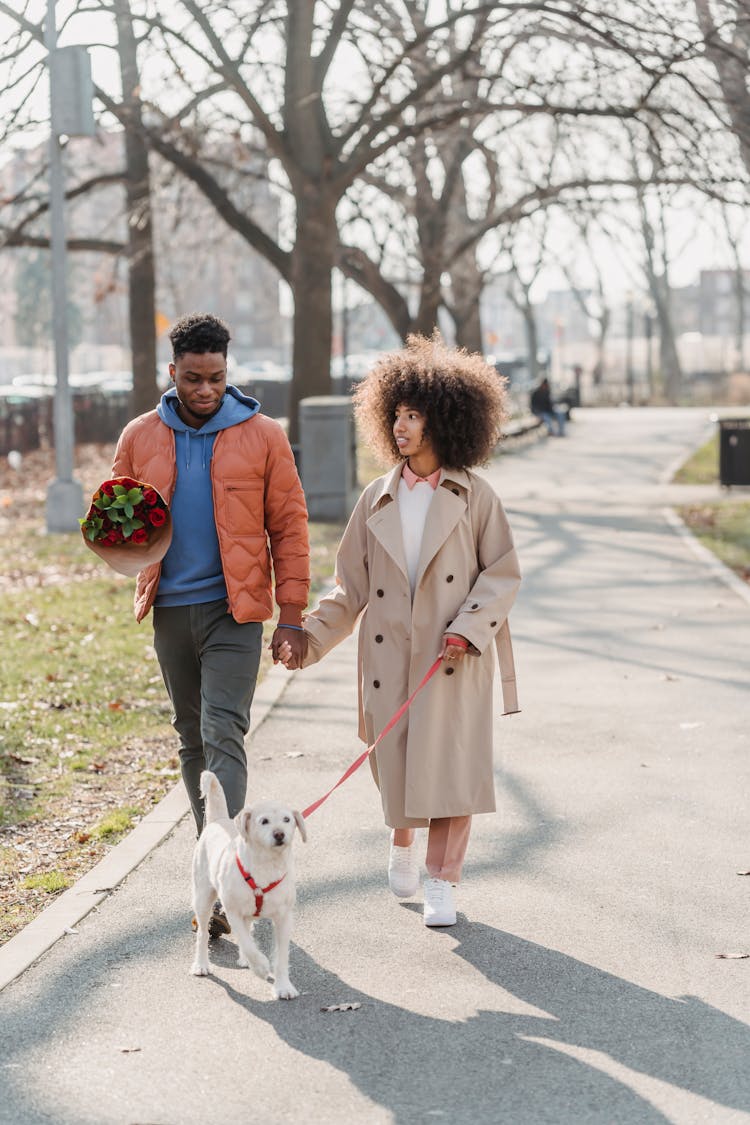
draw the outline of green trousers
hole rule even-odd
[[[247,768],[244,740],[248,729],[262,646],[262,624],[257,622],[238,624],[227,610],[226,599],[202,604],[154,608],[154,646],[174,712],[172,722],[180,741],[179,753],[182,776],[189,798],[198,833],[202,830],[204,814],[199,788],[201,771],[208,768],[218,777],[225,794],[231,818],[246,804]]]

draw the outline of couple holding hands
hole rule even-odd
[[[211,314],[194,314],[177,321],[171,332],[171,384],[156,409],[128,423],[118,442],[112,473],[150,482],[169,503],[173,539],[164,558],[138,573],[134,610],[140,622],[153,606],[154,645],[174,712],[182,773],[199,833],[204,822],[199,777],[205,768],[218,776],[232,817],[246,804],[247,772],[244,744],[261,653],[263,621],[272,616],[274,593],[280,616],[270,644],[274,660],[293,670],[315,663],[358,626],[359,736],[370,746],[440,654],[440,670],[369,758],[391,834],[387,879],[394,894],[405,898],[417,893],[421,873],[414,830],[427,828],[424,922],[431,927],[456,923],[454,890],[461,876],[473,814],[494,812],[492,689],[496,655],[500,664],[505,714],[518,711],[507,617],[521,580],[504,507],[488,482],[471,469],[489,460],[505,417],[504,384],[482,357],[446,347],[439,338],[411,337],[403,350],[385,355],[353,394],[362,437],[390,470],[363,489],[336,553],[336,587],[308,613],[309,553],[305,500],[289,443],[280,425],[260,412],[260,404],[227,383],[228,327]],[[227,932],[217,914],[215,932]]]

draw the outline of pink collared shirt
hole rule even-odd
[[[428,483],[434,491],[437,487],[439,482],[441,469],[436,469],[433,473],[426,477],[420,477],[414,472],[405,460],[402,471],[402,478],[410,491],[418,483]]]

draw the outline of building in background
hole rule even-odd
[[[230,230],[198,189],[152,157],[153,209],[157,290],[157,329],[160,335],[160,360],[169,360],[165,329],[180,315],[194,310],[208,310],[226,319],[233,329],[233,356],[242,365],[258,360],[281,361],[283,346],[278,274],[237,233]],[[68,255],[70,286],[71,371],[120,370],[129,367],[126,255],[77,251]],[[31,371],[52,371],[48,250],[22,247],[3,249],[3,288],[0,300],[0,382],[10,382],[14,376]],[[126,226],[124,190],[115,182],[67,203],[68,237],[96,237],[124,243]],[[217,162],[230,167],[236,202],[275,238],[279,220],[279,204],[257,166],[258,155],[235,145],[231,153],[216,153]],[[96,138],[75,140],[76,181],[91,175],[117,171],[123,160],[121,134],[100,132]],[[13,199],[36,175],[45,155],[41,149],[16,152],[0,171],[0,194]],[[46,233],[43,218],[32,230]],[[14,215],[5,213],[4,221],[11,226]]]

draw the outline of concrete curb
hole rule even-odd
[[[165,838],[189,811],[189,803],[183,785],[180,781],[143,819],[134,829],[85,875],[47,907],[28,925],[0,948],[0,991],[20,975],[103,901]],[[251,738],[278,702],[294,674],[287,671],[280,665],[274,665],[266,674],[256,690],[251,715],[251,725],[247,737]]]
[[[712,552],[699,541],[674,509],[670,508],[663,508],[663,515],[672,528],[686,543],[691,551],[702,561],[715,577],[724,583],[750,606],[750,587],[744,582]]]

